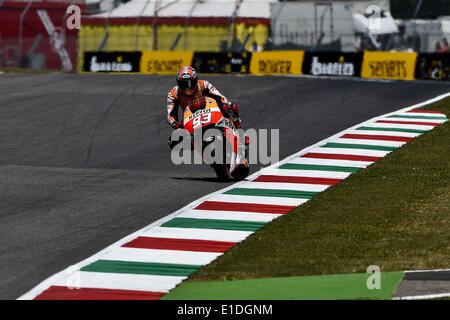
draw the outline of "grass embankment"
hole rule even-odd
[[[356,273],[364,273],[369,265],[378,265],[382,271],[392,271],[418,269],[449,268],[450,261],[450,121],[415,139],[371,166],[352,175],[342,182],[328,189],[303,205],[268,224],[209,265],[202,268],[190,277],[188,281],[209,281],[271,277]],[[450,118],[450,99],[446,99],[423,108],[443,112]]]

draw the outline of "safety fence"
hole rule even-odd
[[[413,80],[417,79],[450,80],[450,53],[433,54],[410,52],[390,52],[368,51],[357,53],[335,52],[281,51],[255,52],[205,52],[183,51],[145,51],[123,52],[119,51],[105,52],[92,51],[80,56],[80,72],[134,73],[153,74],[174,74],[182,65],[190,65],[196,68],[199,73],[234,74],[275,75],[300,75],[356,77],[374,79],[384,79]]]
[[[228,19],[197,18],[188,20],[190,25],[186,25],[186,18],[155,18],[142,17],[137,24],[137,18],[117,18],[113,19],[85,18],[79,34],[79,46],[81,51],[113,51],[117,50],[128,51],[201,51],[205,52],[234,51],[247,51],[254,47],[261,50],[267,42],[269,31],[270,20],[246,19],[240,19],[230,25]]]
[[[34,0],[22,1],[0,0],[0,68],[22,68],[40,70],[48,69],[61,70],[65,72],[71,72],[76,71],[76,67],[78,47],[78,30],[66,28],[67,8],[72,3],[84,8],[84,1],[80,0],[48,1]]]

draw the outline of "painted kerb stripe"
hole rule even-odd
[[[241,221],[237,220],[229,220],[207,219],[183,218],[173,218],[173,219],[161,225],[163,227],[186,228],[209,229],[229,230],[244,231],[255,231],[262,227],[266,222]]]
[[[236,244],[236,242],[210,241],[204,240],[182,239],[159,238],[153,237],[137,237],[137,238],[121,246],[123,247],[134,248],[152,249],[169,250],[193,251],[198,252],[219,252],[223,253]]]
[[[332,159],[341,160],[362,161],[369,161],[374,162],[382,158],[381,157],[353,155],[337,154],[315,153],[308,153],[302,156],[303,157],[313,158],[324,159]]]
[[[63,286],[52,286],[36,297],[35,300],[157,300],[166,293],[163,292],[152,292],[128,290],[107,289],[89,288],[70,288]]]
[[[360,128],[356,128],[356,130],[376,131],[389,131],[400,132],[415,133],[419,133],[421,134],[427,132],[427,130],[411,129],[402,128],[388,127],[358,127]]]
[[[268,182],[291,183],[308,184],[327,185],[333,185],[338,183],[343,180],[341,179],[326,178],[306,177],[279,176],[273,175],[262,175],[253,180],[253,182]]]
[[[375,145],[354,144],[339,143],[328,143],[321,147],[326,148],[342,148],[355,149],[372,150],[389,151],[393,151],[397,149],[396,147],[383,146]]]
[[[242,195],[261,196],[280,197],[295,198],[299,198],[310,199],[319,192],[304,191],[288,190],[269,189],[237,188],[227,191],[223,193],[227,194]]]
[[[423,110],[419,109],[416,109],[407,111],[409,113],[425,113],[436,114],[445,115],[442,112],[438,111]]]
[[[441,117],[423,116],[413,116],[396,115],[392,115],[387,117],[388,118],[397,118],[414,119],[419,119],[440,120],[444,120],[448,119],[445,117]]]
[[[397,141],[408,142],[412,140],[414,138],[398,136],[378,135],[355,134],[345,134],[340,138],[359,139],[376,140]]]
[[[155,275],[178,276],[187,276],[196,271],[202,266],[198,265],[187,265],[175,264],[153,263],[145,262],[123,261],[103,260],[99,260],[79,269],[82,271],[95,272],[118,273],[140,274]]]
[[[207,210],[230,211],[235,211],[265,213],[282,214],[286,213],[295,208],[295,206],[271,205],[245,203],[243,203],[217,202],[219,201],[205,201],[193,209],[198,210]]]
[[[313,170],[326,171],[330,171],[345,172],[354,173],[360,170],[360,168],[358,167],[335,166],[325,165],[319,165],[299,164],[287,163],[277,167],[280,169],[304,170]]]
[[[413,125],[432,126],[436,126],[440,124],[441,123],[431,122],[425,122],[407,121],[403,121],[385,120],[377,120],[376,123],[380,123],[399,124],[409,124]]]

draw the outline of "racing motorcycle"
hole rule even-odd
[[[190,134],[192,143],[192,148],[203,157],[204,153],[207,149],[211,151],[211,155],[216,161],[209,163],[214,170],[219,180],[224,181],[228,181],[232,179],[241,180],[248,176],[249,172],[248,150],[248,146],[240,136],[231,119],[223,114],[214,99],[206,98],[206,103],[204,107],[193,112],[187,106],[183,114],[183,129],[176,130],[185,130]],[[170,137],[168,143],[172,150],[180,141],[173,141]],[[200,135],[201,139],[195,139],[196,134]],[[214,133],[208,136],[208,132]],[[216,129],[209,131],[207,129]]]

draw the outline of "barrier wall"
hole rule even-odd
[[[443,80],[450,81],[450,54],[443,53],[439,54],[419,54],[417,60],[415,71],[415,79],[434,80]]]
[[[141,52],[86,52],[84,56],[83,71],[88,72],[116,72],[125,73],[134,72],[132,73],[140,72]]]
[[[294,75],[298,75],[302,74],[302,66],[304,54],[304,51],[270,51],[266,52],[255,52],[252,56],[250,64],[250,73],[257,75],[285,75],[289,74]]]
[[[141,56],[140,71],[141,73],[150,74],[175,74],[181,66],[188,65],[192,65],[193,51],[182,51],[178,52],[170,51],[144,51]]]
[[[192,65],[199,73],[249,73],[250,65],[250,61],[253,54],[249,52],[237,53],[231,53],[200,52],[195,52],[194,55]]]
[[[361,68],[363,53],[326,52],[306,52],[303,61],[303,74],[307,74],[317,76],[353,76],[360,77],[361,73]]]
[[[272,75],[299,75],[304,74],[316,76],[332,76],[357,77],[375,79],[411,80],[419,79],[428,80],[450,80],[450,53],[434,54],[420,54],[413,52],[380,52],[368,51],[361,53],[323,52],[285,51],[228,53],[222,52],[166,51],[146,51],[124,52],[120,51],[104,52],[89,51],[80,57],[82,68],[79,72],[108,72],[156,74],[174,74],[181,66],[191,65],[197,69],[199,73],[237,74]]]
[[[366,51],[364,54],[361,75],[362,78],[380,79],[414,80],[415,66],[416,65],[417,53],[413,52],[384,52]]]

